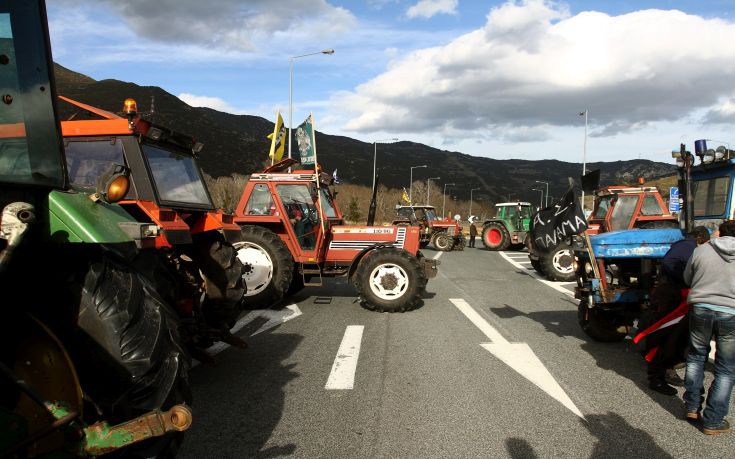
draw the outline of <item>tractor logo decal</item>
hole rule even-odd
[[[331,241],[329,246],[330,250],[336,249],[337,250],[361,250],[372,246],[378,243],[390,244],[391,241],[360,240],[352,241],[335,241]],[[396,240],[391,245],[395,248],[403,249],[406,235],[406,227],[397,228]]]

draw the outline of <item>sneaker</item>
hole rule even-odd
[[[668,396],[673,396],[678,394],[677,390],[663,381],[653,381],[649,383],[649,388],[655,391]]]
[[[702,432],[707,435],[716,435],[729,432],[731,429],[729,422],[724,420],[719,426],[715,427],[703,427]]]
[[[685,382],[678,374],[674,369],[667,369],[665,373],[665,379],[664,377],[665,382],[673,386],[683,387]]]

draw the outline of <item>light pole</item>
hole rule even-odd
[[[446,214],[445,211],[445,202],[446,190],[447,186],[452,186],[456,184],[454,183],[448,183],[444,184],[443,198],[442,213],[442,219],[444,218]]]
[[[582,175],[584,176],[586,173],[586,148],[587,140],[588,118],[588,112],[587,108],[584,112],[580,112],[578,116],[584,116],[585,120],[584,140],[583,149],[583,168]],[[583,189],[582,192],[582,210],[584,214],[584,208],[585,204],[584,200],[585,194]]]
[[[468,218],[472,216],[472,212],[473,196],[473,192],[476,190],[480,190],[481,188],[477,187],[479,188],[474,188],[470,190],[470,197],[469,214]]]
[[[432,177],[427,179],[427,193],[426,204],[427,206],[430,205],[429,197],[430,193],[430,181],[433,180],[438,180],[442,177]]]
[[[329,55],[334,54],[334,49],[326,49],[321,51],[295,56],[289,58],[290,70],[289,93],[289,116],[288,149],[288,157],[290,160],[292,151],[291,146],[292,117],[292,105],[293,83],[293,61],[296,59],[314,55],[323,54]]]
[[[418,168],[426,168],[429,166],[425,165],[421,165],[419,166],[414,166],[410,167],[410,179],[409,196],[409,200],[411,205],[413,205],[412,196],[412,175],[413,169]]]
[[[391,139],[386,139],[374,141],[374,158],[373,179],[373,184],[372,188],[374,191],[375,187],[376,174],[377,154],[377,143],[379,143],[391,141],[396,141],[399,139],[397,138],[389,138]]]
[[[537,180],[534,182],[538,183],[542,183],[546,185],[546,192],[544,196],[547,198],[543,199],[542,200],[544,204],[544,207],[548,207],[548,188],[549,182],[539,181]]]
[[[543,193],[544,193],[543,189],[539,189],[533,188],[531,189],[535,191],[540,191],[540,207],[544,206],[543,205]]]

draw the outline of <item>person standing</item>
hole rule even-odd
[[[690,336],[686,370],[684,399],[686,410],[686,419],[692,421],[702,421],[702,432],[708,435],[715,435],[730,431],[730,424],[724,418],[728,414],[735,376],[735,281],[735,221],[726,221],[719,226],[719,237],[712,239],[710,243],[697,247],[687,265],[684,274],[684,281],[692,287],[687,300],[691,306],[690,314]],[[712,338],[716,343],[714,380],[709,389],[704,410],[700,413],[704,399],[703,379],[704,375],[704,366],[707,360]]]
[[[469,243],[469,247],[474,248],[475,246],[475,241],[477,234],[477,227],[476,227],[474,219],[473,219],[470,224],[469,229],[469,237],[470,235]]]

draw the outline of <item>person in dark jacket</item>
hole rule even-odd
[[[477,234],[477,227],[476,227],[474,219],[473,219],[470,224],[469,229],[469,235],[470,237],[468,246],[472,248],[476,247],[475,246],[475,241]]]
[[[648,372],[649,388],[660,393],[672,396],[677,394],[677,390],[669,384],[683,386],[684,382],[672,367],[686,360],[685,354],[689,336],[687,320],[682,320],[678,323],[660,330],[650,335],[646,340],[646,353],[657,347],[658,349],[648,364]],[[679,306],[682,301],[683,291],[687,286],[683,278],[686,265],[696,247],[707,242],[710,238],[709,232],[704,226],[697,226],[689,233],[686,238],[673,244],[662,260],[662,278],[654,291],[651,299],[655,320],[660,319]]]

